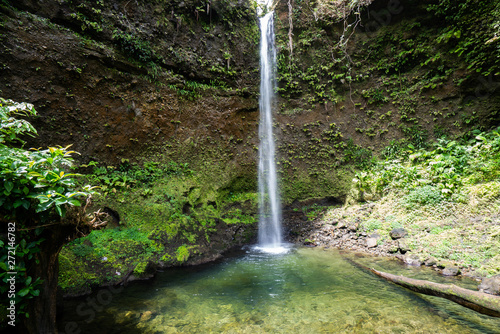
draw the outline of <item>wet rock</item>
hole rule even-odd
[[[480,283],[478,287],[479,291],[495,295],[500,295],[500,275],[495,275],[495,276],[488,278],[483,278],[482,282]]]
[[[424,262],[425,266],[433,266],[437,264],[437,260],[435,258],[431,257],[427,259]]]
[[[351,231],[353,232],[357,231],[358,227],[359,227],[359,223],[357,222],[350,222],[347,224],[347,228]]]
[[[410,251],[410,249],[405,240],[399,239],[398,242],[398,248],[401,253],[404,254],[409,251]]]
[[[370,237],[366,239],[366,247],[371,248],[373,248],[377,246],[377,238]]]
[[[412,254],[410,255],[408,255],[403,258],[404,262],[409,265],[414,266],[421,266],[422,262],[420,259],[418,255]]]
[[[454,267],[447,267],[442,270],[442,275],[447,276],[457,276],[460,272],[460,270],[456,267],[452,266]]]
[[[390,237],[394,240],[400,239],[404,237],[408,234],[406,230],[403,228],[396,228],[391,231],[390,232]]]
[[[152,318],[153,314],[151,311],[146,311],[141,314],[140,319],[141,322],[150,320]]]

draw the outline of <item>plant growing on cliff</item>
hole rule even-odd
[[[72,207],[80,207],[80,198],[87,198],[92,193],[89,188],[78,190],[74,177],[77,175],[65,173],[71,162],[70,156],[73,152],[61,147],[50,147],[45,150],[29,150],[13,146],[25,143],[18,137],[25,134],[35,135],[36,131],[30,123],[17,117],[33,116],[37,113],[31,104],[18,103],[0,98],[0,230],[7,239],[0,241],[3,246],[0,255],[0,267],[5,271],[0,276],[0,280],[4,283],[12,276],[11,272],[17,272],[16,280],[24,283],[11,299],[18,307],[17,321],[24,317],[22,324],[28,333],[55,332],[55,301],[57,282],[57,256],[63,244],[75,237],[100,226],[98,215],[94,216],[92,220],[85,213],[86,208],[67,211]],[[0,288],[3,294],[9,284],[4,284]]]
[[[451,52],[464,59],[469,64],[468,68],[475,70],[486,76],[493,74],[497,76],[500,72],[500,60],[497,55],[500,47],[499,30],[500,25],[498,15],[500,7],[496,1],[485,1],[469,0],[463,1],[441,0],[436,3],[428,5],[427,9],[440,18],[445,20],[447,24],[440,38],[441,42],[447,43],[452,39],[455,46]]]
[[[433,148],[416,150],[413,146],[409,146],[407,150],[396,152],[389,156],[394,160],[378,162],[370,172],[357,173],[354,186],[361,193],[376,193],[383,196],[390,191],[400,191],[407,194],[402,203],[408,208],[415,204],[425,205],[430,204],[437,204],[444,200],[459,202],[467,201],[467,196],[478,183],[497,182],[500,177],[500,128],[492,131],[482,133],[476,132],[476,137],[468,141],[446,140],[442,139],[435,143]]]

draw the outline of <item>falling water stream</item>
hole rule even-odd
[[[275,39],[274,34],[274,12],[271,11],[260,18],[260,29],[261,33],[260,46],[260,67],[261,72],[260,95],[259,105],[260,109],[259,138],[260,138],[259,153],[258,179],[259,189],[259,228],[258,237],[259,247],[266,249],[271,252],[276,252],[282,250],[281,209],[277,177],[275,157],[275,141],[273,131],[273,113],[275,98],[275,91],[276,83],[275,79],[276,63],[276,52],[274,44]]]

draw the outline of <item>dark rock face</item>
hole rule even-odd
[[[114,164],[143,155],[146,147],[171,143],[173,137],[181,143],[211,138],[213,142],[229,143],[229,138],[240,145],[250,133],[256,132],[258,77],[258,30],[255,12],[247,2],[239,2],[230,8],[211,8],[209,13],[197,11],[198,3],[187,1],[183,7],[170,0],[159,4],[115,0],[102,2],[48,0],[41,3],[29,0],[12,1],[16,9],[0,13],[2,21],[0,45],[4,51],[0,56],[3,66],[0,87],[4,98],[33,103],[40,116],[32,121],[40,136],[27,143],[34,147],[73,144],[73,149],[81,153],[80,159],[86,162],[93,160]],[[231,30],[224,27],[237,16]],[[249,149],[244,155],[252,159],[253,150]]]
[[[390,232],[390,237],[394,240],[396,240],[404,237],[408,234],[406,230],[403,228],[396,228],[391,231]]]
[[[495,295],[500,295],[500,275],[495,275],[495,276],[487,278],[483,278],[482,282],[481,283],[478,287],[479,291]]]

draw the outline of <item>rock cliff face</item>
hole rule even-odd
[[[120,171],[114,184],[102,188],[101,205],[116,214],[113,226],[120,227],[66,247],[60,257],[60,287],[78,294],[96,285],[118,283],[117,271],[140,276],[159,263],[166,266],[203,262],[237,244],[249,242],[255,233],[256,199],[256,163],[258,146],[259,34],[255,3],[238,0],[4,0],[0,2],[0,95],[5,98],[33,103],[40,114],[33,122],[40,136],[28,139],[28,146],[73,145],[84,173],[99,164],[101,174],[91,174],[98,183]],[[402,0],[346,1],[281,0],[276,2],[276,26],[278,55],[278,101],[275,127],[282,194],[285,204],[301,205],[303,199],[323,198],[332,203],[342,203],[350,189],[354,171],[369,166],[373,156],[379,154],[386,158],[398,150],[417,149],[442,136],[469,135],[499,124],[500,96],[499,27],[492,12],[500,9],[493,1],[457,8],[459,2]],[[124,180],[130,171],[137,172],[131,182]],[[102,262],[103,252],[109,255],[109,261]]]
[[[254,10],[246,4],[216,2],[200,6],[199,2],[147,1],[16,1],[11,4],[17,9],[2,9],[2,95],[16,100],[33,102],[41,116],[34,122],[41,135],[31,145],[73,144],[75,150],[82,154],[81,160],[87,162],[92,159],[112,164],[143,155],[146,147],[162,146],[166,143],[213,139],[227,145],[231,136],[235,141],[255,132],[257,112],[255,92],[258,74],[257,42],[258,35]]]
[[[192,167],[218,164],[231,171],[226,186],[246,180],[247,187],[254,188],[258,117],[258,30],[255,9],[249,1],[197,1],[159,0],[155,1],[17,0],[1,6],[1,93],[3,97],[34,103],[40,115],[34,122],[41,136],[28,143],[37,146],[73,144],[83,163],[93,160],[116,165],[125,160],[149,159],[160,154],[166,159],[192,163]],[[498,121],[498,75],[482,76],[469,71],[466,63],[450,52],[457,44],[458,35],[442,36],[449,31],[444,20],[440,22],[417,1],[376,0],[368,7],[336,7],[333,3],[304,1],[278,1],[277,14],[280,101],[276,127],[279,144],[280,165],[285,200],[329,196],[341,198],[346,195],[353,168],[368,164],[373,153],[398,140],[418,147],[429,139],[466,132],[473,127],[487,126]]]

